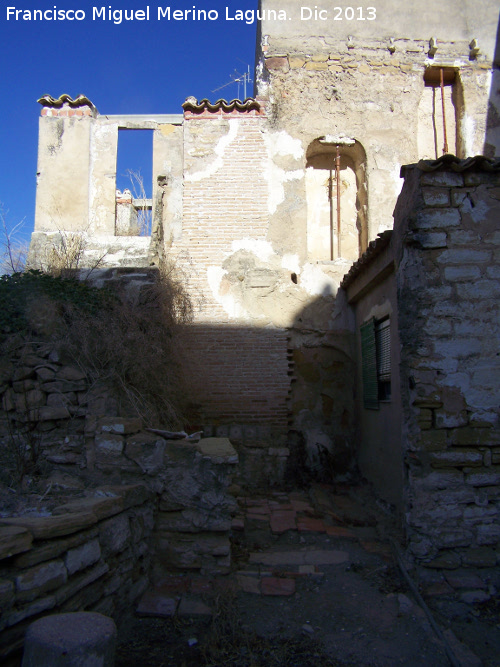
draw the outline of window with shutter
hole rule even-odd
[[[378,396],[378,400],[389,400],[391,397],[391,374],[390,351],[390,319],[386,319],[375,323],[375,335],[377,363],[377,374]]]
[[[360,327],[361,338],[362,364],[363,400],[365,409],[378,409],[378,392],[375,335],[375,320],[371,320]]]
[[[379,321],[373,319],[365,323],[360,327],[361,341],[362,363],[363,403],[365,408],[378,410],[380,401],[390,400],[391,394],[390,334],[390,320],[387,318]]]

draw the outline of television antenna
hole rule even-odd
[[[240,100],[240,86],[243,85],[243,100],[247,99],[247,84],[253,83],[253,80],[251,78],[250,67],[251,66],[247,65],[247,69],[244,73],[240,73],[235,69],[233,74],[231,74],[231,81],[228,82],[217,88],[212,90],[211,92],[218,92],[226,87],[234,84],[238,84],[238,92],[237,96]]]

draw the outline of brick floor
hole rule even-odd
[[[289,596],[295,594],[295,580],[293,579],[273,577],[269,577],[262,579],[261,586],[262,594],[270,596]]]
[[[322,519],[320,519],[309,517],[302,517],[297,519],[297,527],[300,532],[319,532],[321,533],[326,532],[326,527]]]
[[[296,513],[292,510],[279,510],[277,511],[273,511],[270,518],[270,523],[271,531],[276,534],[281,534],[289,530],[296,530]]]

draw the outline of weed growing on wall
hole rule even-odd
[[[135,291],[124,287],[125,281],[117,281],[117,288],[98,288],[75,277],[54,276],[36,270],[0,277],[0,342],[4,359],[9,359],[13,352],[32,340],[45,340],[57,348],[87,375],[89,386],[100,385],[119,399],[123,415],[139,414],[151,426],[177,427],[182,425],[182,410],[185,399],[180,328],[191,319],[191,304],[180,281],[175,278],[173,270],[164,270],[156,273],[156,278]]]
[[[94,382],[104,382],[113,387],[122,400],[122,409],[129,414],[133,411],[143,417],[148,425],[182,426],[182,408],[186,398],[183,379],[182,348],[180,327],[191,319],[191,304],[180,282],[175,279],[172,272],[164,271],[159,273],[155,281],[142,287],[138,294],[131,294],[122,288],[114,293],[115,297],[97,312],[83,312],[75,306],[71,316],[71,326],[67,327],[64,345],[79,364]]]

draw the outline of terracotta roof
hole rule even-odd
[[[376,239],[370,242],[366,250],[356,262],[352,266],[341,282],[340,287],[345,290],[354,280],[363,269],[368,264],[388,246],[392,237],[393,230],[387,230],[377,235],[379,236]]]
[[[243,101],[235,99],[229,102],[223,99],[219,99],[213,104],[206,98],[198,102],[195,97],[188,97],[181,107],[186,111],[198,112],[199,113],[207,110],[211,112],[215,112],[222,109],[225,112],[230,112],[234,110],[243,111],[260,110],[260,103],[253,98],[247,98]]]
[[[462,159],[450,154],[446,154],[436,160],[420,160],[417,164],[402,165],[400,172],[400,176],[404,178],[406,170],[416,168],[424,172],[431,172],[439,170],[450,170],[459,173],[471,169],[490,172],[496,172],[500,171],[500,158],[487,158],[483,156],[478,156]]]
[[[80,95],[74,99],[70,96],[66,94],[62,95],[57,99],[47,94],[36,101],[44,106],[44,107],[59,108],[66,104],[73,108],[77,107],[86,106],[95,109],[94,105],[85,95]]]

